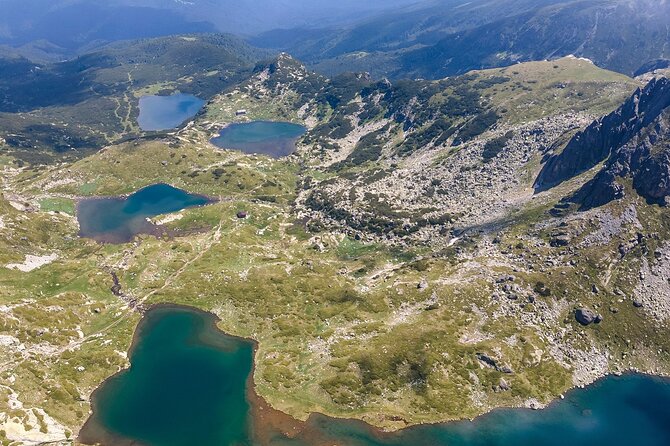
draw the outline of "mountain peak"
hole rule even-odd
[[[305,65],[287,53],[281,52],[275,57],[257,64],[254,70],[255,73],[266,71],[270,74],[274,74],[280,72],[298,72],[307,73],[307,69]]]

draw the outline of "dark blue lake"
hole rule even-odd
[[[138,120],[138,124],[143,131],[153,131],[168,130],[176,128],[187,120],[193,117],[198,113],[205,103],[205,101],[195,96],[187,94],[180,93],[169,96],[144,96],[139,99],[139,106],[140,112]]]
[[[257,121],[249,123],[232,124],[222,130],[219,136],[212,139],[212,143],[221,148],[241,151],[245,153],[266,155],[276,158],[287,156],[296,151],[296,140],[306,132],[306,128],[300,125],[286,122]]]
[[[298,446],[670,446],[670,381],[642,375],[630,375],[606,378],[585,389],[574,391],[544,410],[502,409],[467,422],[419,426],[392,433],[382,433],[361,422],[314,415],[306,422],[300,422],[268,407],[254,392],[250,376],[253,364],[253,345],[250,341],[225,335],[216,328],[216,319],[213,315],[184,307],[161,306],[149,311],[139,325],[130,354],[131,368],[105,382],[93,395],[93,414],[80,434],[81,439],[106,445],[184,446],[233,446],[256,445]]]
[[[80,236],[94,239],[98,241],[109,243],[122,243],[130,241],[137,235],[143,233],[155,233],[156,226],[147,220],[156,216],[179,211],[186,208],[208,204],[211,200],[204,196],[192,194],[166,184],[157,184],[142,189],[126,197],[115,197],[93,198],[81,200],[77,206],[77,217],[80,228]]]

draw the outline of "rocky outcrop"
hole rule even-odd
[[[618,179],[626,177],[632,179],[632,185],[636,192],[649,202],[664,205],[670,204],[670,107],[651,124],[610,156],[602,170],[571,197],[567,201],[578,203],[583,210],[599,206],[624,196],[626,190]]]
[[[580,210],[590,209],[604,205],[616,199],[624,198],[624,187],[616,181],[616,175],[609,171],[603,170],[598,173],[595,177],[581,188],[573,195],[564,199],[563,202],[580,203]]]
[[[499,361],[488,355],[483,353],[477,353],[476,356],[479,361],[486,366],[494,369],[499,372],[507,374],[513,373],[513,371],[509,365],[503,364],[501,365]]]
[[[619,179],[630,178],[635,190],[650,202],[666,205],[670,196],[670,78],[653,79],[644,89],[639,90],[616,111],[594,122],[585,130],[577,134],[568,144],[563,152],[550,158],[542,170],[535,183],[536,190],[542,190],[567,180],[605,161],[604,167],[578,191],[563,201],[579,204],[581,210],[600,206],[625,195],[625,187]]]
[[[602,321],[602,316],[598,315],[590,309],[584,308],[579,308],[575,310],[575,318],[582,326],[587,326],[593,323],[598,323]]]
[[[624,146],[631,142],[641,131],[655,122],[659,117],[670,105],[670,79],[664,78],[652,79],[643,89],[638,89],[620,108],[606,116],[595,121],[584,130],[575,135],[568,143],[562,152],[549,158],[536,179],[535,186],[536,190],[546,190],[587,170],[606,160]]]
[[[645,159],[635,173],[633,185],[638,192],[649,200],[663,204],[668,205],[668,198],[670,195],[670,137],[664,141],[664,146],[661,153],[653,154]]]

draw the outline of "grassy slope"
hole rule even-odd
[[[4,228],[0,232],[0,265],[22,262],[26,254],[58,253],[58,260],[30,273],[5,270],[0,274],[0,334],[15,336],[28,347],[22,352],[9,347],[8,359],[0,365],[0,385],[14,390],[26,407],[40,407],[74,432],[88,414],[87,396],[104,378],[126,364],[120,352],[127,350],[138,316],[111,293],[110,269],[117,271],[125,293],[147,303],[178,302],[213,311],[222,318],[221,327],[232,334],[254,337],[260,342],[255,380],[259,392],[278,408],[304,419],[312,411],[363,418],[377,425],[394,428],[413,423],[475,416],[493,407],[524,404],[531,397],[545,403],[573,386],[573,370],[556,359],[554,338],[583,351],[607,351],[612,355],[605,368],[613,370],[631,367],[669,372],[667,353],[670,349],[666,328],[660,328],[613,293],[615,287],[631,292],[630,276],[639,256],[613,263],[611,281],[603,285],[601,271],[610,265],[618,243],[638,230],[631,225],[607,243],[566,254],[548,246],[550,228],[536,224],[545,220],[552,196],[522,210],[522,215],[501,231],[501,244],[493,247],[488,236],[463,241],[456,249],[432,254],[429,248],[395,249],[381,245],[368,245],[333,234],[308,235],[291,208],[301,173],[292,159],[277,161],[220,151],[186,137],[181,140],[136,142],[112,147],[76,163],[22,172],[6,180],[27,204],[42,204],[41,211],[21,212],[1,201]],[[68,208],[62,204],[73,197],[127,193],[158,181],[226,199],[218,204],[182,212],[184,218],[169,224],[176,229],[200,229],[180,238],[141,237],[131,245],[105,246],[76,239],[77,226],[70,216],[46,212]],[[549,296],[537,296],[535,303],[492,299],[495,277],[513,272],[526,296],[541,281],[552,291]],[[609,304],[620,308],[599,326],[583,329],[571,317],[575,304],[591,305],[605,312]],[[661,240],[668,239],[667,212],[635,200],[646,232],[657,232]],[[541,86],[592,69],[588,67],[560,69],[545,76],[540,64],[515,67],[521,75],[542,79]],[[510,375],[482,366],[475,356],[479,351],[496,356],[515,371]],[[618,76],[599,79],[591,72],[580,85],[634,85]],[[496,104],[522,103],[510,88],[492,92]],[[584,217],[572,224],[585,235],[597,228]],[[531,97],[551,103],[553,90],[544,88]],[[493,391],[502,376],[511,386],[511,392]],[[600,283],[602,295],[589,294],[591,283]],[[548,308],[553,316],[540,322],[541,306]],[[243,208],[250,218],[239,221],[234,215]],[[627,203],[615,203],[610,211],[619,214]],[[425,291],[416,286],[424,279],[430,284]],[[528,119],[521,111],[509,119]],[[545,264],[547,257],[558,260],[553,266]],[[569,259],[578,259],[577,266],[568,266]]]
[[[567,57],[553,61],[533,62],[519,64],[506,68],[481,71],[482,75],[496,75],[510,77],[513,81],[501,87],[493,86],[488,92],[492,101],[500,107],[507,109],[505,118],[512,122],[522,122],[556,114],[560,112],[588,112],[595,115],[605,114],[611,111],[613,106],[622,101],[639,84],[625,75],[601,69],[586,60]]]

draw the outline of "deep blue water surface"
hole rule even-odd
[[[221,148],[236,150],[252,154],[262,154],[277,158],[289,155],[295,151],[297,139],[306,132],[306,128],[300,125],[284,122],[257,121],[249,123],[232,124],[222,130],[219,136],[213,139],[212,143]]]
[[[169,446],[248,445],[248,405],[245,394],[245,384],[252,367],[253,349],[251,342],[225,336],[216,330],[213,315],[181,308],[162,307],[149,312],[140,324],[134,348],[130,356],[131,368],[111,378],[94,394],[94,415],[83,429],[82,437],[87,443],[124,444],[124,438],[144,445]]]
[[[174,129],[189,119],[195,116],[205,103],[205,101],[195,96],[187,94],[180,93],[169,96],[145,96],[140,98],[139,103],[140,115],[139,113],[138,124],[143,131],[157,131]]]

